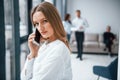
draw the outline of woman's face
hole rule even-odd
[[[34,25],[38,30],[42,36],[42,37],[47,39],[48,38],[53,40],[55,38],[54,33],[54,31],[51,25],[44,15],[41,11],[37,11],[39,12],[35,12],[33,15],[33,23]]]

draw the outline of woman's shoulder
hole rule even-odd
[[[63,41],[59,40],[57,40],[55,44],[55,49],[61,50],[65,51],[66,50],[70,50],[68,48]]]
[[[67,47],[64,42],[58,39],[57,42],[57,46],[62,47]]]
[[[50,45],[52,46],[49,46],[49,48],[48,52],[49,50],[48,54],[49,58],[51,57],[58,58],[61,59],[59,58],[64,56],[66,59],[67,57],[70,53],[70,51],[66,45],[64,44],[65,43],[60,40],[57,40],[55,41]]]

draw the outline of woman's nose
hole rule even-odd
[[[44,30],[44,26],[40,24],[39,23],[38,30],[43,31]]]

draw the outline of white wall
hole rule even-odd
[[[67,12],[71,14],[72,18],[72,20],[75,16],[75,10],[80,9],[82,13],[82,17],[86,18],[88,22],[90,27],[86,30],[86,32],[93,33],[102,33],[106,30],[106,26],[109,25],[112,27],[112,32],[118,35],[120,24],[120,0],[68,0]]]
[[[56,0],[56,7],[61,17],[62,20],[62,14],[63,16],[62,12],[63,14],[62,7],[63,9],[62,2],[61,0],[60,0]]]

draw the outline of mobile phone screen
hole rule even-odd
[[[40,43],[40,39],[41,35],[37,29],[35,31],[35,39],[34,40],[38,43]]]

